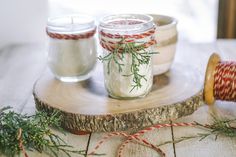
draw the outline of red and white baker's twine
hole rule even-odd
[[[98,150],[98,148],[100,148],[105,141],[115,136],[122,136],[126,138],[127,138],[120,146],[117,152],[117,157],[122,157],[123,151],[126,145],[130,142],[134,140],[139,143],[144,145],[156,151],[160,156],[164,157],[166,156],[164,152],[159,148],[150,142],[145,139],[138,137],[146,133],[155,130],[153,129],[158,129],[168,127],[172,127],[189,126],[194,126],[197,124],[193,123],[174,123],[172,124],[158,124],[139,131],[136,133],[132,135],[126,134],[128,133],[120,132],[113,132],[108,134],[101,139],[97,144],[93,150],[87,155],[91,155],[95,154],[96,150]]]
[[[155,27],[150,30],[146,32],[140,34],[126,35],[115,34],[107,33],[103,32],[105,31],[100,31],[101,36],[108,37],[106,38],[119,39],[121,38],[126,39],[132,38],[135,39],[140,39],[153,35],[155,32]]]
[[[89,38],[93,36],[94,36],[94,35],[96,32],[96,28],[95,28],[92,30],[87,32],[76,34],[65,34],[50,32],[47,28],[46,31],[48,36],[55,39],[59,39],[70,40],[76,40]]]
[[[123,35],[117,34],[105,33],[102,29],[100,32],[100,37],[101,35],[100,42],[101,46],[109,51],[113,51],[116,47],[118,43],[121,43],[120,41],[120,39],[123,39],[124,41],[122,43],[126,43],[135,42],[135,40],[144,39],[142,38],[152,37],[152,36],[155,32],[155,27],[152,28],[152,29],[146,32],[138,34],[127,35]],[[156,40],[152,38],[150,38],[149,42],[143,43],[143,47],[146,48],[147,48],[155,44],[156,44]],[[119,41],[117,41],[118,39]]]
[[[214,96],[216,100],[217,100],[236,101],[236,62],[228,62],[224,61],[226,62],[219,62],[217,66],[216,67],[214,77]]]

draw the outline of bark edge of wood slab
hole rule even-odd
[[[103,84],[102,69],[100,64],[96,69],[93,77],[89,80],[78,83],[63,83],[57,80],[55,80],[51,73],[47,70],[34,85],[33,94],[35,100],[36,108],[40,111],[51,113],[55,110],[58,110],[62,116],[62,124],[65,129],[73,133],[82,131],[87,132],[106,132],[132,130],[134,131],[154,124],[166,122],[166,121],[179,118],[193,113],[197,108],[203,104],[203,94],[202,89],[203,79],[201,79],[201,75],[193,69],[180,65],[173,65],[173,67],[168,73],[159,76],[155,76],[154,81],[153,89],[147,97],[133,100],[117,100],[108,97]]]

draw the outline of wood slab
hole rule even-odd
[[[197,70],[180,64],[175,64],[169,72],[163,75],[157,76],[154,79],[153,89],[147,97],[133,100],[118,100],[109,97],[104,87],[102,66],[99,64],[96,69],[92,78],[88,80],[77,83],[64,83],[55,79],[49,70],[44,73],[35,84],[33,92],[37,109],[50,113],[54,110],[60,110],[63,118],[63,127],[70,131],[75,133],[79,131],[100,132],[105,132],[127,130],[135,130],[155,124],[164,122],[173,119],[188,115],[194,112],[202,103],[202,94],[203,78]]]

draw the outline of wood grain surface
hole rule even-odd
[[[32,94],[31,94],[35,80],[42,74],[46,65],[46,62],[44,46],[40,45],[31,44],[29,45],[12,45],[0,50],[0,107],[10,105],[16,111],[20,113],[27,113],[31,114],[35,112],[35,106]],[[217,42],[211,43],[192,44],[184,42],[178,44],[175,62],[188,66],[191,68],[196,68],[200,71],[202,78],[204,74],[208,59],[212,52],[218,52],[221,54],[222,60],[236,60],[236,53],[235,49],[236,45],[236,40],[218,40]],[[168,157],[199,157],[203,156],[216,157],[232,157],[236,155],[236,139],[234,138],[219,137],[217,141],[212,138],[208,138],[203,141],[199,141],[199,139],[195,139],[174,145],[171,144],[161,147],[166,153]],[[205,105],[200,108],[193,114],[177,121],[183,122],[198,121],[204,123],[210,123],[211,121],[210,115],[213,113],[218,115],[236,117],[236,103],[220,102],[216,102],[217,104],[213,107],[209,107]],[[163,129],[145,134],[145,136],[155,144],[170,140],[170,139],[175,140],[179,137],[200,132],[201,130],[186,127],[178,128],[172,128]],[[92,150],[93,148],[102,136],[106,135],[106,133],[92,133],[91,136],[87,135],[74,135],[67,132],[67,136],[63,137],[70,144],[74,145],[79,150]],[[157,157],[156,152],[152,151],[148,148],[134,144],[130,144],[125,149],[123,157],[132,157],[140,155],[147,157]],[[104,157],[116,157],[116,149],[124,139],[122,138],[112,138],[97,151],[101,153],[105,153]],[[35,152],[30,152],[30,157],[40,157],[46,155]],[[60,156],[64,155],[58,154]]]
[[[105,132],[127,130],[133,130],[174,119],[193,113],[202,103],[202,94],[201,90],[203,85],[203,80],[200,74],[196,69],[181,65],[176,63],[169,72],[163,75],[154,77],[154,84],[152,90],[147,97],[138,99],[128,100],[121,100],[110,98],[105,90],[103,76],[102,66],[98,65],[92,78],[86,81],[75,83],[64,83],[56,80],[50,71],[46,71],[36,83],[34,89],[34,95],[36,103],[38,109],[48,112],[56,109],[61,111],[64,121],[63,126],[68,129],[74,132],[78,131]]]

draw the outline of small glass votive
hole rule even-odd
[[[56,78],[64,82],[75,82],[79,81],[84,80],[90,77],[93,70],[96,64],[97,54],[96,45],[96,41],[94,35],[96,32],[96,28],[94,20],[92,17],[85,15],[69,15],[71,16],[66,16],[51,18],[48,19],[46,30],[47,34],[49,38],[48,45],[48,64],[51,71]]]

